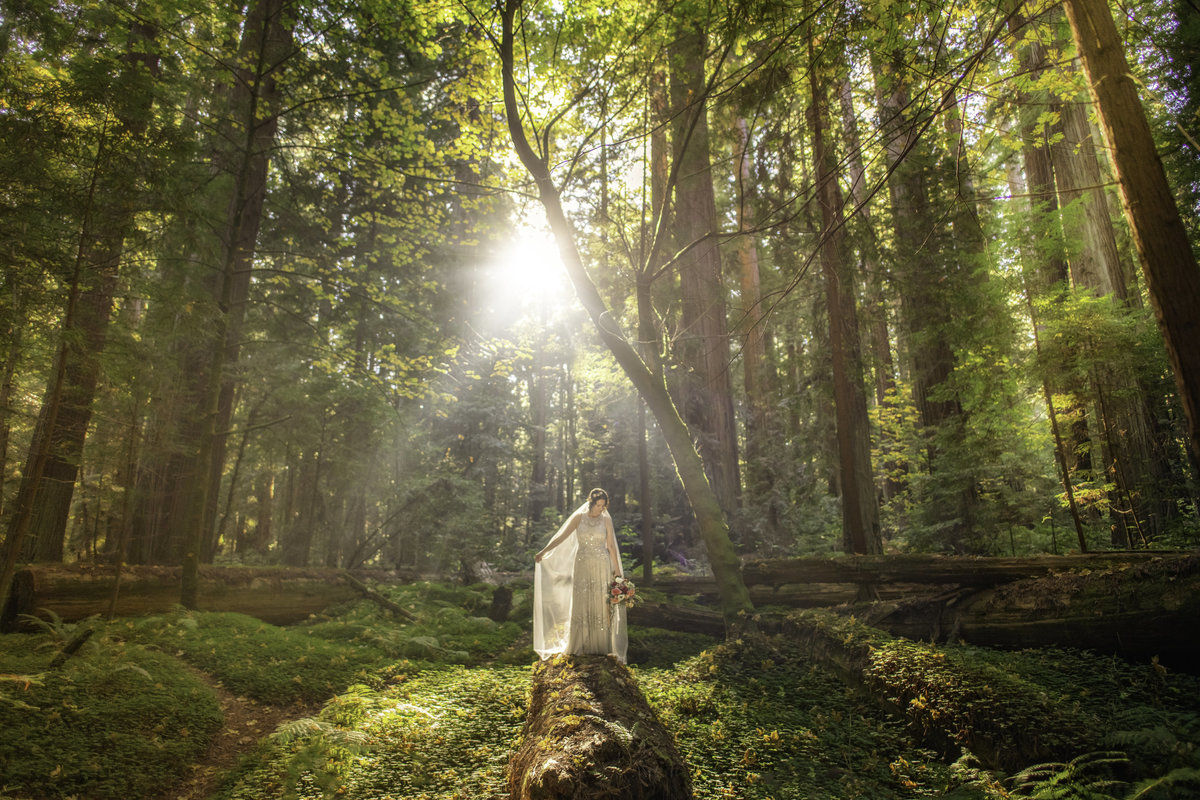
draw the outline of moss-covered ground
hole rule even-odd
[[[308,703],[299,716],[249,747],[215,796],[232,800],[339,797],[367,800],[440,800],[503,797],[505,765],[517,744],[525,716],[533,661],[526,623],[489,620],[490,588],[419,584],[382,590],[417,616],[418,623],[406,622],[364,600],[299,625],[278,628],[241,615],[179,612],[150,618],[78,623],[97,630],[87,646],[57,671],[47,665],[73,626],[49,626],[43,633],[0,636],[0,798],[162,798],[221,732],[220,711],[211,689],[191,672],[196,668],[236,694],[269,703]],[[1109,754],[1081,754],[1075,763],[1036,765],[1022,776],[992,775],[979,770],[968,754],[937,754],[917,744],[908,726],[813,665],[786,638],[757,638],[721,644],[702,636],[634,629],[630,645],[631,672],[688,761],[697,798],[796,798],[1025,797],[1156,798],[1200,796],[1200,681],[1160,669],[1072,651],[1042,650],[1016,654],[957,647],[952,658],[1009,674],[1055,705],[1070,705],[1104,729],[1100,737]],[[526,600],[519,589],[514,598],[517,619]]]

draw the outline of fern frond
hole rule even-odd
[[[1136,785],[1131,794],[1124,800],[1149,800],[1159,789],[1166,789],[1165,797],[1180,796],[1186,796],[1181,794],[1177,795],[1171,791],[1176,788],[1188,787],[1192,791],[1200,795],[1200,769],[1194,768],[1177,768],[1160,777],[1145,780]]]

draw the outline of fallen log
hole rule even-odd
[[[812,608],[827,607],[856,601],[860,592],[860,585],[852,583],[788,583],[777,586],[769,585],[748,585],[751,600],[757,608],[772,606],[782,606],[790,608]],[[664,578],[656,581],[652,587],[670,595],[693,596],[704,602],[716,602],[718,595],[715,583],[711,578],[687,576]],[[924,589],[924,585],[907,583],[877,586],[880,599],[899,599]]]
[[[921,643],[899,639],[849,617],[842,617],[828,611],[794,611],[781,620],[783,636],[800,645],[809,658],[907,722],[915,737],[949,757],[957,757],[962,747],[968,748],[989,769],[1011,771],[1036,763],[1063,761],[1099,747],[1100,725],[1068,705],[1054,702],[1040,689],[1000,669]]]
[[[1132,661],[1146,662],[1157,656],[1161,662],[1182,670],[1195,671],[1200,667],[1200,642],[1193,629],[1200,616],[1200,553],[1179,557],[1164,557],[1097,570],[1084,570],[1017,581],[993,589],[957,591],[899,602],[845,607],[841,610],[891,633],[914,639],[940,641],[959,640],[978,645],[1005,648],[1064,646],[1118,655]]]
[[[348,572],[343,571],[342,576],[350,586],[362,596],[383,608],[410,621],[416,621],[416,616],[403,607],[367,586]]]
[[[277,625],[297,622],[334,604],[355,598],[357,592],[342,579],[340,570],[201,566],[198,606],[201,610],[241,612]],[[21,614],[39,614],[49,610],[67,622],[109,613],[116,578],[114,566],[90,564],[37,564],[17,571],[0,630],[14,630]],[[125,566],[122,570],[120,592],[112,614],[118,617],[167,612],[179,602],[180,567],[162,566]],[[386,576],[397,581],[405,577],[391,572]],[[361,572],[362,576],[375,577],[378,573]]]
[[[1026,557],[981,557],[926,554],[846,555],[823,558],[806,558],[746,561],[741,569],[755,605],[789,605],[793,607],[815,607],[853,601],[860,585],[875,584],[884,600],[912,592],[908,585],[947,585],[990,587],[1020,579],[1038,577],[1062,571],[1108,569],[1139,564],[1160,559],[1186,558],[1190,553],[1175,551],[1121,551],[1067,555],[1042,555]],[[653,588],[672,594],[688,594],[716,597],[716,588],[711,576],[667,576],[654,579]]]
[[[642,602],[627,611],[628,624],[644,627],[650,627],[683,632],[707,634],[718,637],[724,637],[726,632],[725,624],[721,613],[707,609],[650,602]]]
[[[610,656],[569,656],[540,662],[533,670],[531,698],[520,746],[508,764],[508,786],[512,800],[596,800],[692,800],[689,770],[672,737],[658,719],[640,691],[631,672]]]

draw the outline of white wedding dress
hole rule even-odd
[[[571,519],[579,514],[579,521],[571,536],[545,555],[535,566],[534,633],[534,649],[542,659],[559,654],[614,654],[621,662],[625,661],[627,649],[627,632],[624,607],[610,605],[608,591],[614,573],[608,547],[613,522],[607,511],[596,517],[588,516],[586,504],[566,521],[550,541],[555,539],[570,526]]]

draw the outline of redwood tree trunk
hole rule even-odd
[[[1064,5],[1110,151],[1123,205],[1146,280],[1150,298],[1163,335],[1189,426],[1189,448],[1194,466],[1200,467],[1200,349],[1195,343],[1200,340],[1200,270],[1163,169],[1110,10],[1103,0],[1064,0]]]
[[[671,48],[670,92],[673,117],[672,131],[673,171],[676,177],[673,233],[680,255],[677,262],[682,292],[682,315],[677,350],[691,374],[681,403],[685,419],[696,431],[713,487],[728,514],[737,508],[740,494],[736,421],[732,393],[731,358],[721,257],[716,235],[718,226],[709,150],[704,63],[706,36],[697,28],[684,27]]]
[[[197,570],[213,521],[214,482],[224,461],[226,434],[232,414],[234,385],[223,374],[237,360],[240,351],[241,329],[248,301],[251,266],[265,199],[269,153],[274,144],[283,94],[279,86],[280,71],[291,50],[291,19],[287,17],[286,0],[260,0],[250,7],[244,26],[239,63],[240,67],[231,97],[234,114],[231,139],[239,146],[230,156],[233,181],[222,238],[223,263],[215,294],[217,313],[210,343],[212,356],[201,375],[203,388],[198,397],[199,403],[187,413],[203,421],[183,525],[184,540],[181,603],[186,607],[195,607]]]
[[[53,379],[46,391],[16,499],[18,510],[28,504],[27,514],[16,513],[10,521],[9,536],[14,537],[18,523],[26,526],[26,554],[38,561],[62,561],[68,517],[100,372],[99,358],[104,351],[125,238],[135,218],[136,178],[129,164],[136,156],[126,148],[139,146],[148,126],[153,99],[152,84],[159,70],[158,56],[153,53],[154,27],[138,22],[131,27],[125,65],[116,80],[115,130],[103,132],[95,162],[92,190],[79,239],[73,300],[63,322],[60,347],[52,374],[61,377],[61,384]]]
[[[811,123],[818,204],[821,210],[821,257],[828,311],[835,404],[843,522],[843,548],[848,553],[882,553],[878,505],[875,492],[870,450],[869,425],[862,371],[854,276],[844,254],[845,238],[843,200],[836,170],[836,157],[826,144],[827,114],[827,95],[815,68],[809,73],[812,95]]]

